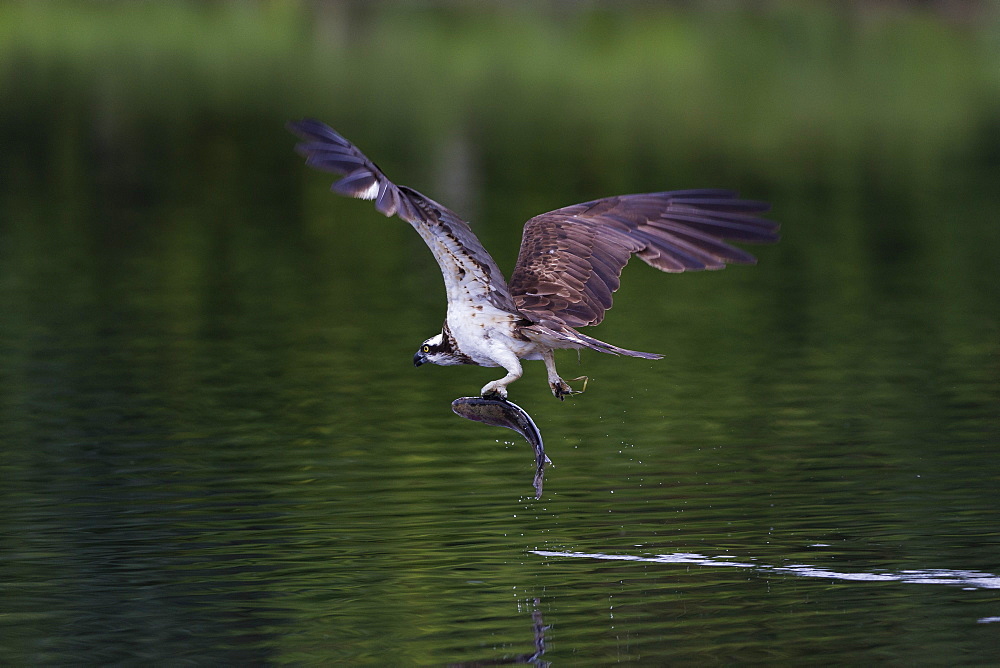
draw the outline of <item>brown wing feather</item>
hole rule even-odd
[[[474,297],[486,299],[499,308],[512,312],[516,310],[501,271],[465,221],[448,209],[413,189],[393,184],[379,168],[356,147],[327,125],[317,120],[305,119],[288,124],[288,129],[305,141],[296,146],[296,151],[305,156],[307,165],[324,171],[345,175],[330,187],[334,192],[351,197],[374,200],[376,209],[387,217],[396,215],[411,224],[426,242],[441,267],[450,299],[466,298],[470,292],[456,287],[459,280],[463,280],[477,287],[478,293]]]
[[[619,288],[621,271],[633,254],[660,271],[677,272],[724,268],[727,263],[754,264],[754,256],[725,242],[730,239],[753,244],[778,241],[778,224],[754,215],[770,209],[767,203],[738,199],[735,192],[720,190],[691,190],[617,196],[574,205],[536,216],[525,224],[518,260],[508,287],[519,310],[537,322],[557,323],[574,327],[599,324],[612,304],[612,293]]]

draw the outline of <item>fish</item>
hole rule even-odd
[[[453,401],[451,406],[454,413],[467,419],[495,426],[505,427],[521,434],[533,448],[535,454],[536,468],[533,484],[536,493],[535,500],[540,499],[542,495],[544,471],[546,464],[553,464],[545,453],[541,433],[528,413],[514,403],[498,397],[480,397],[461,397]]]

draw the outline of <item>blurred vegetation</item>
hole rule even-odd
[[[206,117],[285,119],[291,111],[322,116],[404,161],[437,150],[455,132],[471,133],[486,165],[503,167],[487,173],[491,184],[522,190],[535,182],[534,165],[553,165],[553,177],[613,188],[660,185],[641,183],[646,167],[668,161],[681,169],[788,184],[803,181],[854,190],[869,178],[859,168],[909,170],[898,182],[921,188],[938,181],[941,163],[974,156],[996,162],[1000,88],[998,17],[986,14],[977,25],[949,23],[924,11],[852,12],[830,3],[776,3],[756,11],[743,8],[696,11],[642,4],[623,12],[599,3],[586,10],[532,11],[525,5],[424,6],[395,3],[24,3],[0,6],[0,70],[5,128],[32,121],[63,127],[70,116],[103,133],[149,130]]]
[[[392,303],[375,275],[403,281],[406,318],[431,332],[441,317],[441,287],[431,260],[404,225],[379,226],[380,248],[368,249],[369,226],[330,225],[331,211],[356,216],[361,206],[328,196],[325,179],[300,166],[282,123],[306,115],[325,119],[362,146],[397,181],[412,185],[469,217],[503,268],[513,265],[519,223],[538,212],[605,194],[693,187],[731,187],[773,203],[785,237],[754,272],[671,280],[669,313],[639,307],[663,294],[663,277],[632,267],[618,302],[629,318],[612,317],[602,331],[640,349],[662,349],[661,331],[680,319],[696,323],[685,329],[696,369],[721,311],[740,318],[763,315],[800,370],[829,355],[842,357],[844,370],[879,366],[856,342],[923,329],[919,356],[992,377],[1000,305],[995,269],[1000,230],[995,223],[1000,163],[1000,14],[983,9],[958,21],[925,9],[805,3],[711,5],[707,8],[637,3],[620,12],[610,4],[566,5],[255,2],[184,3],[26,2],[0,4],[0,153],[1,260],[13,306],[5,310],[9,333],[24,331],[18,311],[57,295],[89,313],[146,286],[166,330],[192,333],[232,302],[250,304],[272,289],[288,297],[313,290],[318,309],[363,315]],[[753,290],[720,289],[720,282],[755,284]]]
[[[357,252],[368,229],[346,229],[325,223],[337,203],[315,186],[322,180],[298,166],[282,123],[305,114],[325,119],[362,146],[396,181],[413,185],[472,219],[502,267],[512,266],[518,238],[510,229],[537,212],[611,193],[693,187],[731,187],[773,203],[786,235],[759,276],[782,292],[774,314],[789,332],[845,332],[840,320],[812,327],[848,305],[878,305],[915,293],[954,313],[954,326],[993,333],[1000,302],[993,274],[1000,233],[993,222],[1000,165],[1000,14],[979,3],[958,19],[904,5],[797,3],[683,5],[630,3],[624,12],[607,3],[529,5],[500,3],[215,2],[197,3],[22,2],[0,4],[0,175],[5,226],[19,258],[45,255],[58,220],[76,252],[142,236],[141,226],[167,225],[178,248],[158,257],[179,286],[189,284],[212,262],[212,237],[230,239],[237,228],[273,241],[253,248],[266,254],[298,237],[287,229],[287,211],[308,208],[302,244],[325,247],[340,267],[394,266],[417,245],[400,226],[385,226],[386,242],[378,254]],[[432,270],[427,272],[428,305],[441,296]],[[380,294],[380,285],[356,286],[360,295]]]

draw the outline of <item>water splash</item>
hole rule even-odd
[[[961,586],[970,589],[1000,589],[1000,576],[979,571],[942,569],[918,569],[895,571],[863,572],[843,572],[806,564],[777,566],[734,560],[728,557],[711,557],[695,553],[676,553],[663,555],[647,556],[559,551],[532,550],[528,552],[539,556],[581,558],[616,561],[633,561],[649,563],[700,565],[704,566],[748,568],[759,572],[848,581],[895,582],[918,584],[939,584]]]

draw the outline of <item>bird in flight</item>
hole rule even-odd
[[[506,375],[483,386],[481,396],[506,399],[508,386],[522,376],[521,360],[543,360],[551,392],[559,399],[576,392],[557,373],[554,356],[555,349],[590,349],[604,353],[659,360],[662,355],[625,349],[581,333],[575,328],[600,324],[612,303],[612,294],[619,288],[621,271],[633,254],[655,269],[670,273],[723,268],[727,263],[754,264],[754,256],[725,242],[767,243],[778,241],[778,225],[757,215],[771,208],[764,202],[738,199],[736,192],[713,189],[685,190],[614,196],[568,206],[533,217],[524,226],[519,255],[509,282],[464,220],[444,206],[408,187],[396,185],[355,146],[321,121],[306,119],[288,124],[288,128],[303,140],[295,147],[311,167],[344,176],[331,186],[334,193],[374,201],[375,208],[387,217],[395,215],[412,225],[432,252],[443,274],[447,297],[447,314],[441,332],[423,341],[413,359],[415,366],[468,364],[504,368]]]

